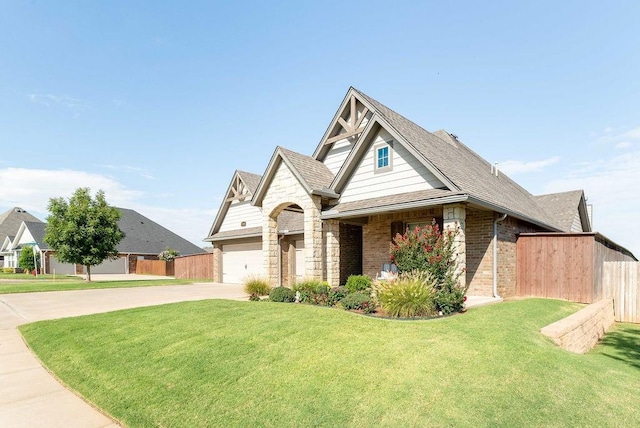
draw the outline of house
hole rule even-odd
[[[409,228],[436,222],[443,228],[460,228],[456,243],[459,264],[465,271],[461,279],[469,285],[469,294],[508,297],[516,293],[516,238],[522,232],[591,232],[590,209],[581,190],[550,195],[534,196],[465,145],[455,135],[443,130],[430,132],[353,87],[348,91],[316,148],[309,157],[277,146],[263,175],[235,171],[206,241],[214,245],[214,281],[239,282],[251,275],[260,275],[277,284],[291,285],[300,277],[322,278],[332,285],[344,284],[350,274],[365,274],[375,278],[388,260],[391,238]]]
[[[91,273],[135,273],[137,260],[157,260],[159,253],[168,247],[177,250],[181,255],[202,254],[204,250],[135,211],[130,209],[118,208],[122,214],[118,224],[125,236],[117,246],[119,257],[114,260],[107,260],[91,269]],[[84,272],[84,267],[60,262],[56,257],[55,253],[44,240],[47,224],[34,217],[35,221],[22,221],[13,235],[5,237],[0,245],[0,254],[5,256],[6,267],[18,267],[18,261],[20,253],[25,245],[33,245],[40,254],[43,273],[72,274],[79,274]]]
[[[0,246],[4,243],[7,238],[13,240],[16,232],[23,221],[41,221],[20,207],[14,207],[0,215]],[[5,266],[5,258],[0,251],[0,268]]]

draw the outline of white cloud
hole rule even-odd
[[[87,105],[83,100],[65,95],[58,95],[46,93],[32,93],[26,95],[32,102],[49,107],[56,106],[61,106],[71,110],[74,112],[76,117],[82,112],[87,109]]]
[[[557,163],[561,158],[557,156],[546,159],[537,161],[530,161],[508,160],[498,165],[498,168],[505,173],[509,175],[513,175],[521,173],[540,172],[549,166]]]
[[[634,142],[640,142],[640,127],[633,128],[627,131],[621,132],[614,132],[614,129],[608,127],[604,129],[604,134],[597,135],[595,136],[598,143],[606,145],[610,145],[618,149],[628,148],[632,146]]]
[[[206,245],[202,240],[206,237],[217,210],[203,210],[187,207],[173,208],[145,205],[139,202],[145,194],[140,191],[128,188],[116,179],[104,175],[74,170],[56,170],[13,168],[0,168],[0,213],[16,206],[23,208],[43,221],[47,215],[47,206],[50,198],[61,197],[68,199],[78,187],[89,187],[94,195],[97,190],[103,190],[108,203],[113,206],[133,209],[157,223],[199,246]]]
[[[617,149],[623,149],[631,147],[632,145],[630,142],[626,141],[622,141],[613,146]]]
[[[579,189],[584,189],[589,204],[594,204],[594,229],[632,251],[636,256],[640,256],[640,224],[638,215],[640,208],[640,151],[635,151],[592,162],[577,164],[567,172],[546,184],[545,192],[556,192]]]

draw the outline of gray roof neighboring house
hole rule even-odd
[[[25,225],[31,234],[38,246],[41,250],[47,250],[51,248],[48,245],[44,240],[44,238],[46,231],[46,223],[39,221],[36,222],[32,221],[24,221]]]
[[[123,240],[118,244],[117,248],[120,253],[147,254],[152,254],[157,255],[168,247],[177,250],[180,255],[187,255],[204,253],[205,251],[201,248],[183,238],[135,211],[130,209],[117,208],[123,214],[118,223],[119,227],[125,234]]]
[[[1,214],[0,215],[0,242],[3,242],[7,236],[14,236],[23,221],[34,222],[38,222],[42,223],[43,222],[20,207],[14,207],[9,210]]]

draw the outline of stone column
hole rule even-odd
[[[213,281],[219,283],[223,283],[222,258],[222,245],[214,242],[213,247]]]
[[[309,278],[319,279],[323,279],[323,239],[322,222],[320,218],[321,201],[319,196],[313,196],[313,199],[304,208],[304,226],[305,256],[305,276]]]
[[[454,245],[458,267],[458,271],[460,272],[459,283],[464,286],[466,283],[466,240],[465,236],[466,232],[466,208],[464,204],[450,204],[448,205],[443,205],[443,232],[451,230],[458,230]]]
[[[327,277],[326,279],[330,286],[338,286],[340,281],[340,225],[338,220],[327,220],[323,222],[326,235],[326,267]]]
[[[264,268],[263,270],[266,277],[270,282],[275,287],[279,282],[278,273],[278,245],[277,222],[277,218],[272,218],[269,214],[265,214],[263,222],[262,239],[262,247]]]

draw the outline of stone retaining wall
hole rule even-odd
[[[576,353],[585,353],[594,347],[615,322],[614,316],[613,301],[610,299],[602,299],[567,317],[541,329],[542,334],[553,339],[555,343],[564,349]]]

